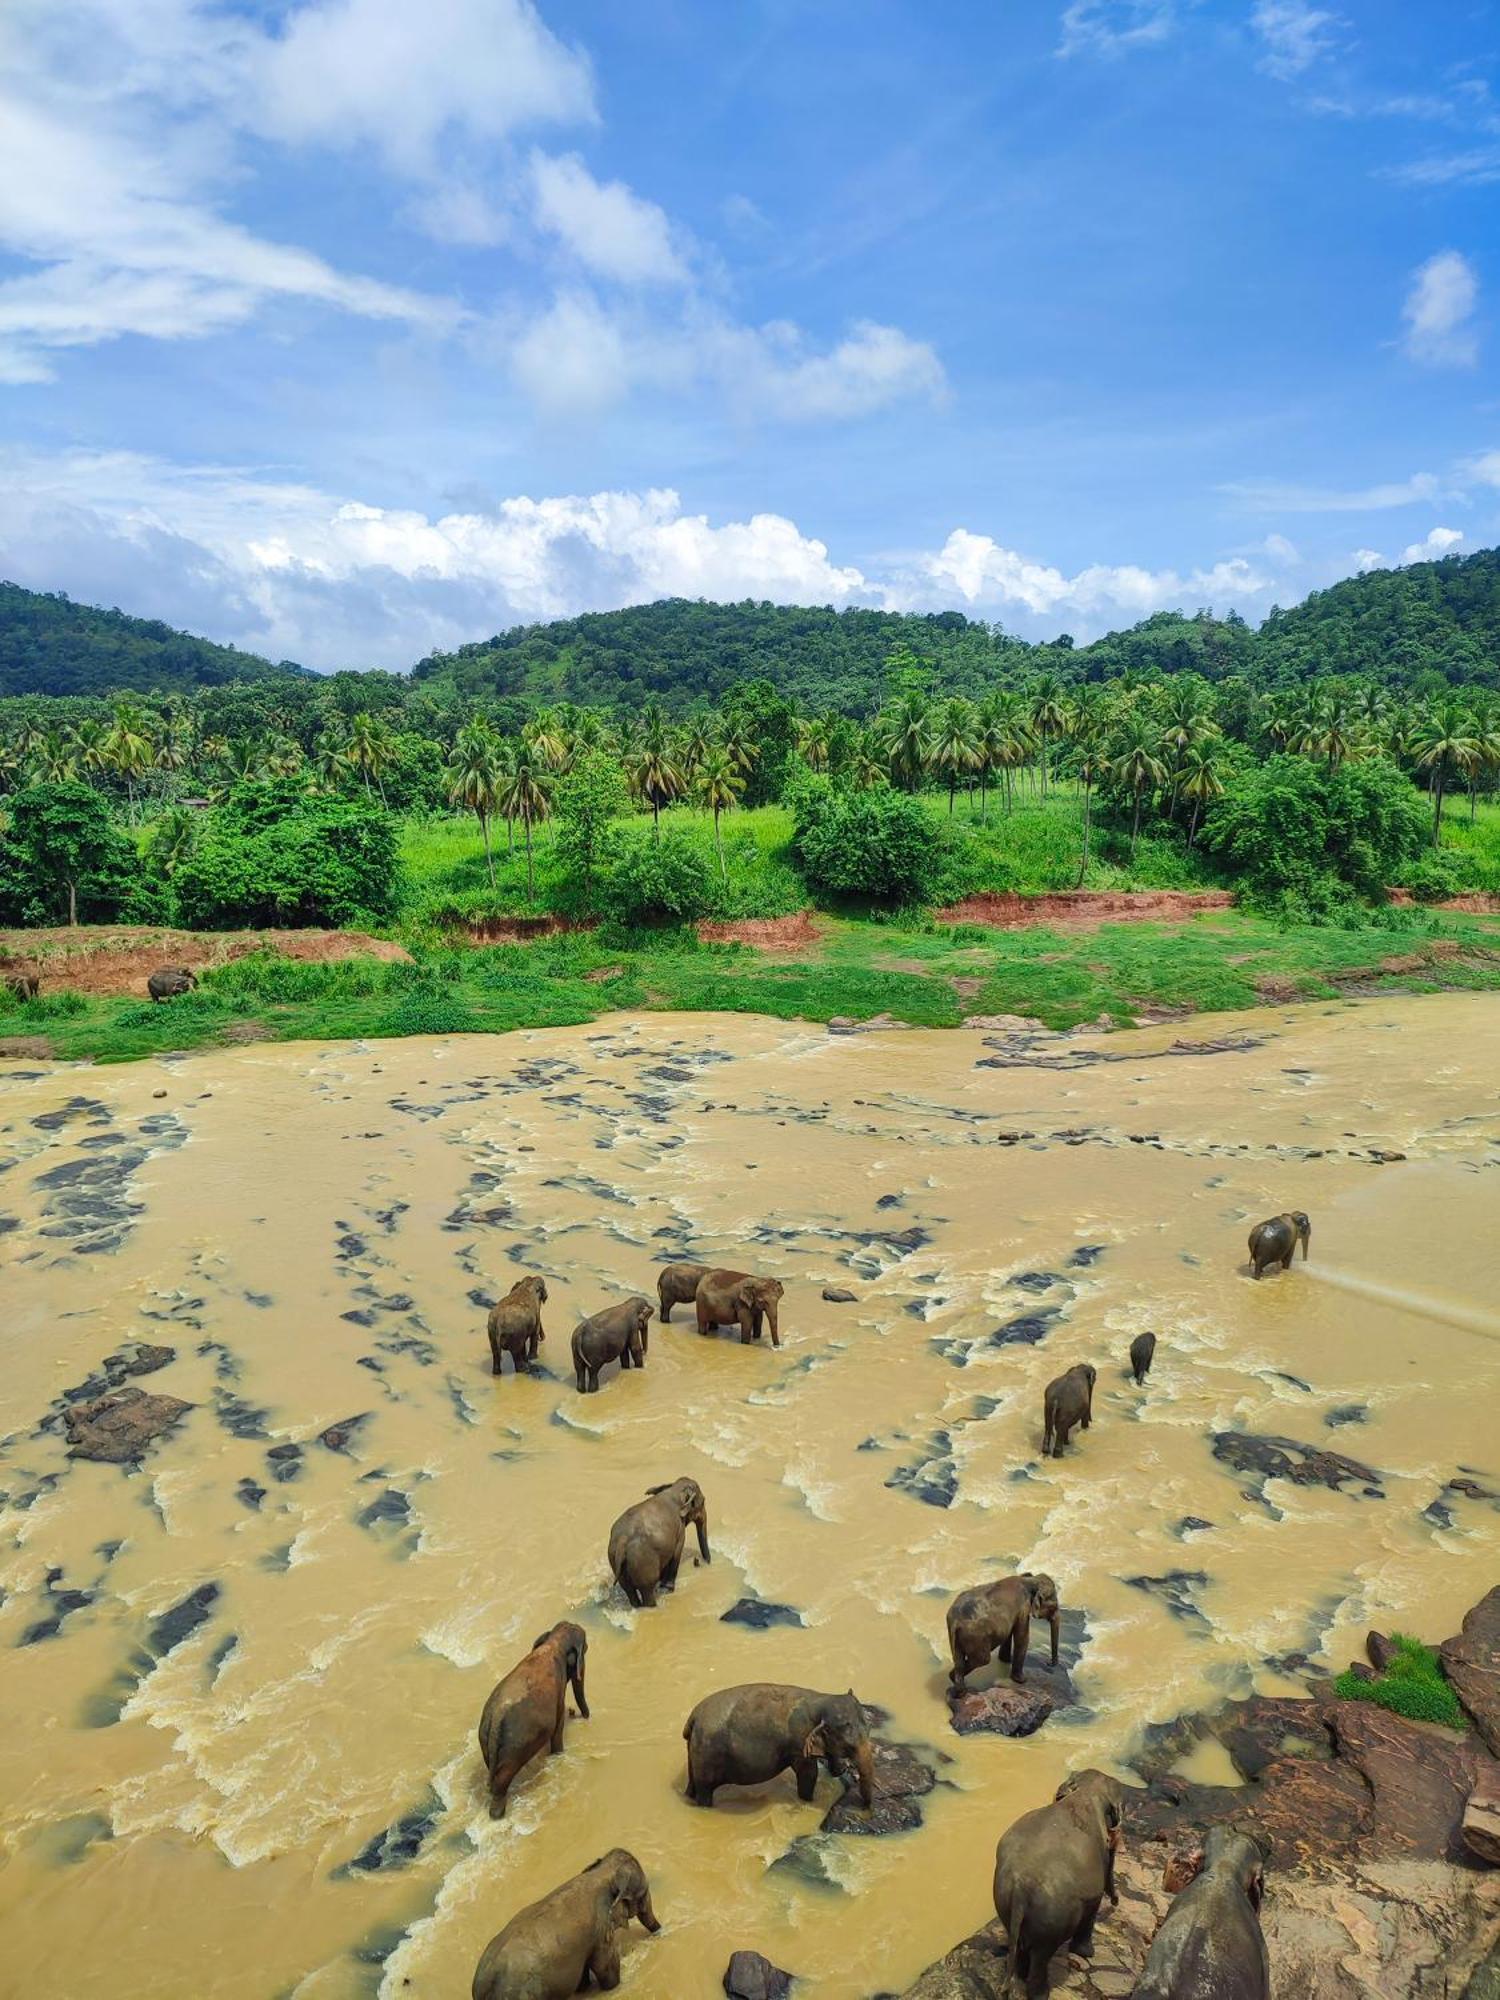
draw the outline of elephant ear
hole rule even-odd
[[[812,1729],[803,1742],[801,1755],[804,1760],[814,1760],[827,1756],[827,1749],[821,1726]]]
[[[534,1651],[540,1648],[551,1640],[553,1633],[551,1628],[533,1640],[530,1650]]]
[[[652,1486],[646,1489],[647,1497],[653,1497],[662,1493],[668,1490],[673,1482],[669,1482]]]
[[[1168,1861],[1162,1876],[1162,1887],[1168,1894],[1178,1894],[1196,1879],[1204,1863],[1204,1848],[1200,1846],[1173,1854]]]
[[[1261,1910],[1264,1891],[1264,1869],[1257,1866],[1246,1886],[1246,1893],[1252,1909],[1258,1916]]]

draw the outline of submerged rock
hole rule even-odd
[[[823,1288],[821,1296],[825,1301],[835,1303],[848,1303],[857,1302],[857,1294],[847,1288],[838,1286],[827,1286]]]
[[[1220,1432],[1210,1437],[1214,1457],[1234,1471],[1251,1476],[1255,1483],[1250,1490],[1254,1497],[1264,1497],[1263,1488],[1270,1479],[1285,1479],[1296,1485],[1321,1485],[1332,1491],[1342,1491],[1346,1485],[1358,1485],[1366,1497],[1384,1498],[1380,1472],[1343,1454],[1281,1436],[1261,1436],[1244,1432]]]
[[[132,1386],[122,1388],[85,1403],[74,1404],[63,1412],[71,1457],[111,1463],[135,1463],[192,1408],[192,1404],[172,1396],[152,1395]]]
[[[723,1978],[723,1990],[730,2000],[784,2000],[792,1991],[793,1976],[776,1967],[760,1953],[740,1950],[733,1953]]]
[[[936,1787],[937,1773],[917,1749],[879,1736],[872,1738],[874,1765],[872,1809],[865,1813],[853,1784],[825,1815],[819,1830],[824,1833],[845,1833],[873,1836],[913,1830],[922,1824],[923,1814],[919,1800]]]
[[[721,1616],[720,1622],[742,1625],[754,1630],[764,1630],[779,1626],[802,1627],[805,1622],[799,1612],[791,1606],[750,1596],[741,1598]]]

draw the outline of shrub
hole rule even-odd
[[[1394,1653],[1388,1665],[1373,1681],[1364,1680],[1350,1671],[1336,1677],[1334,1691],[1339,1698],[1372,1702],[1408,1719],[1437,1723],[1459,1731],[1468,1727],[1461,1706],[1443,1675],[1437,1655],[1417,1639],[1396,1633],[1393,1638]]]
[[[947,841],[919,800],[881,786],[865,792],[839,792],[817,780],[796,787],[794,803],[796,822],[795,845],[811,888],[819,895],[836,899],[857,898],[883,904],[898,904],[929,900],[940,878]]]
[[[593,909],[595,892],[618,845],[619,836],[614,822],[628,809],[629,790],[617,760],[597,751],[586,754],[556,786],[553,803],[555,826],[553,849],[569,893],[579,908],[587,912]]]
[[[1451,854],[1434,853],[1430,850],[1404,867],[1397,878],[1399,885],[1409,890],[1419,903],[1437,902],[1462,892],[1468,872],[1463,863]]]
[[[241,928],[280,923],[291,926],[340,925],[390,914],[397,896],[396,829],[388,813],[362,800],[307,795],[285,782],[239,787],[204,827],[193,851],[180,861],[173,882],[181,920],[197,928]]]
[[[624,847],[611,873],[608,888],[609,913],[625,925],[686,924],[706,914],[712,903],[712,881],[706,857],[682,831],[670,828],[659,838],[637,838]]]
[[[102,797],[88,785],[72,781],[26,787],[9,800],[10,833],[0,839],[0,921],[30,925],[111,921],[120,916],[144,882],[141,865],[133,843],[113,821]]]
[[[1221,853],[1243,873],[1249,895],[1262,904],[1328,913],[1350,889],[1371,900],[1383,897],[1385,887],[1420,851],[1426,835],[1425,812],[1412,785],[1382,757],[1345,765],[1333,772],[1297,756],[1280,755],[1235,769],[1224,794],[1210,809],[1204,829],[1204,844]]]

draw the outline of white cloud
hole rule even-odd
[[[1290,482],[1254,481],[1228,484],[1219,490],[1253,511],[1308,514],[1381,511],[1401,507],[1435,497],[1439,490],[1439,480],[1430,473],[1418,473],[1407,479],[1347,490],[1309,487]]]
[[[1063,613],[1096,632],[1111,623],[1133,622],[1163,608],[1242,604],[1265,596],[1273,581],[1240,556],[1182,576],[1173,571],[1154,572],[1135,565],[1091,565],[1072,575],[997,544],[991,537],[957,528],[936,553],[919,558],[912,568],[907,587],[913,607],[934,601],[960,602],[967,608],[1004,612],[1019,609],[1041,618]]]
[[[700,338],[702,363],[722,380],[726,392],[750,412],[793,422],[833,421],[861,417],[903,399],[938,399],[946,389],[942,364],[929,344],[913,339],[897,328],[860,321],[829,352],[810,352],[801,331],[782,322],[755,329],[722,325],[710,329]]]
[[[1455,185],[1489,185],[1500,179],[1500,147],[1480,146],[1456,153],[1435,155],[1384,171],[1383,177],[1402,185],[1418,187],[1435,187]]]
[[[1063,57],[1085,54],[1117,56],[1142,47],[1158,46],[1168,40],[1176,27],[1178,16],[1177,0],[1071,0],[1061,17],[1061,38],[1057,53]]]
[[[1334,12],[1308,4],[1306,0],[1257,0],[1250,22],[1263,47],[1258,66],[1280,80],[1294,80],[1335,49],[1343,23]]]
[[[474,185],[454,180],[426,189],[407,203],[402,214],[433,241],[458,247],[489,248],[506,241],[511,233],[511,219],[505,206]]]
[[[1480,289],[1474,268],[1461,253],[1450,250],[1436,254],[1418,269],[1403,308],[1404,350],[1412,360],[1428,366],[1474,366],[1478,357],[1477,335],[1472,323]]]
[[[510,350],[510,364],[516,380],[535,405],[552,416],[592,416],[623,399],[632,385],[632,361],[627,341],[616,323],[587,292],[562,296],[515,339]]]
[[[1349,559],[1351,569],[1358,574],[1363,574],[1371,570],[1387,567],[1386,560],[1379,552],[1364,548],[1354,552]]]
[[[544,230],[560,239],[588,270],[598,276],[626,283],[684,283],[688,273],[673,244],[671,228],[663,211],[619,182],[599,183],[576,154],[556,158],[535,152],[530,162],[537,222]]]
[[[1422,542],[1409,545],[1403,552],[1401,559],[1403,565],[1439,559],[1453,552],[1465,539],[1463,532],[1447,527],[1439,526],[1433,528]]]
[[[1495,488],[1500,488],[1500,451],[1487,451],[1468,460],[1462,469],[1464,476],[1472,482]]]

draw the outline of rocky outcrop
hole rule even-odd
[[[1494,1765],[1479,1773],[1465,1809],[1461,1824],[1461,1836],[1470,1853],[1488,1866],[1500,1868],[1500,1765]]]
[[[861,1806],[857,1789],[850,1788],[825,1815],[819,1830],[823,1832],[873,1836],[913,1830],[922,1824],[923,1812],[920,1800],[937,1785],[937,1774],[925,1755],[914,1748],[879,1736],[872,1737],[874,1772],[872,1807],[868,1814]]]
[[[193,1405],[174,1396],[149,1394],[131,1385],[69,1407],[63,1412],[71,1457],[114,1463],[137,1462],[157,1439],[170,1430]]]
[[[950,1689],[948,1695],[952,1727],[960,1736],[987,1733],[1016,1738],[1031,1735],[1049,1718],[1056,1705],[1052,1693],[1034,1681],[1020,1687],[1005,1679],[987,1688],[956,1692]]]
[[[1500,1586],[1495,1587],[1465,1616],[1461,1634],[1444,1641],[1439,1650],[1443,1671],[1490,1753],[1500,1758]]]
[[[723,1988],[728,2000],[784,2000],[792,1991],[793,1977],[776,1967],[760,1953],[740,1950],[733,1953],[723,1979]]]

